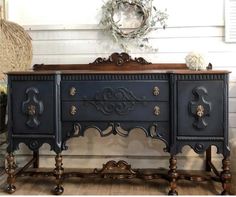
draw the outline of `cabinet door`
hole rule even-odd
[[[215,137],[219,137],[223,136],[224,132],[223,115],[224,99],[223,101],[224,90],[223,81],[178,81],[177,86],[177,92],[178,96],[177,107],[178,112],[177,113],[178,125],[177,136],[195,136],[208,137],[212,136]]]
[[[51,134],[55,131],[54,126],[54,105],[55,107],[54,100],[54,86],[53,81],[12,81],[12,96],[11,94],[12,108],[13,129],[13,133],[18,134]]]

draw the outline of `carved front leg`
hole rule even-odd
[[[15,184],[14,186],[15,180],[15,172],[16,166],[13,153],[9,153],[6,157],[6,165],[5,170],[8,175],[7,182],[7,186],[6,191],[10,194],[14,193],[16,189]]]
[[[230,167],[230,162],[229,157],[224,157],[224,159],[222,161],[222,169],[223,171],[221,173],[221,179],[223,190],[221,194],[224,195],[229,195],[230,191],[231,178]]]
[[[177,171],[177,160],[175,156],[171,156],[171,157],[169,161],[170,165],[169,167],[170,169],[168,173],[170,185],[170,190],[168,194],[169,195],[178,195],[178,192],[176,191],[177,183],[178,174]]]
[[[54,193],[57,195],[59,195],[63,193],[64,191],[64,189],[62,185],[62,177],[64,170],[62,166],[63,165],[62,161],[62,157],[60,153],[56,155],[55,160],[56,164],[55,162],[55,167],[54,172],[56,179],[56,187],[54,189]]]

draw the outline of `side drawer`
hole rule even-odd
[[[137,82],[131,81],[76,81],[62,82],[61,86],[61,90],[62,100],[100,100],[111,101],[122,100],[129,101],[127,100],[134,101],[144,101],[142,100],[151,101],[169,101],[169,85],[168,81],[161,80],[159,81],[135,81]]]
[[[111,102],[99,101],[80,101],[76,102],[62,102],[62,121],[169,121],[169,107],[168,102],[136,102],[130,101],[126,102],[118,101]]]

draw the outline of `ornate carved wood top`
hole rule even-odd
[[[93,63],[90,63],[90,65],[95,65],[110,64],[115,64],[117,66],[122,66],[128,63],[135,63],[143,65],[150,64],[152,63],[146,61],[144,58],[140,57],[133,59],[132,60],[131,56],[126,53],[114,53],[111,55],[106,59],[107,58],[102,58],[100,57],[96,59]]]
[[[52,70],[62,71],[67,70],[74,70],[79,71],[83,70],[83,71],[87,70],[92,71],[131,71],[142,70],[173,69],[186,69],[186,65],[184,64],[153,64],[149,62],[142,57],[138,57],[132,58],[129,54],[125,53],[113,53],[107,58],[99,57],[94,61],[92,63],[86,64],[67,64],[50,65],[38,64],[34,65],[33,69],[34,71],[38,71],[47,70],[47,71]]]

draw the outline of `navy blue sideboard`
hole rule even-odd
[[[179,176],[176,155],[181,152],[182,146],[189,145],[197,154],[202,154],[212,145],[217,146],[217,153],[224,155],[222,171],[218,174],[223,186],[223,194],[229,194],[231,176],[230,169],[228,138],[228,71],[216,71],[212,70],[200,71],[189,71],[184,64],[151,64],[142,58],[133,59],[126,54],[119,54],[115,53],[107,59],[99,58],[91,64],[85,65],[36,65],[34,71],[8,73],[8,86],[9,90],[8,103],[8,132],[7,163],[6,170],[8,174],[8,181],[7,191],[12,194],[15,190],[15,168],[14,151],[18,149],[20,143],[24,143],[36,154],[42,144],[48,143],[56,154],[56,167],[54,171],[56,182],[55,193],[60,195],[63,191],[62,181],[63,177],[62,156],[61,152],[67,149],[66,142],[69,138],[76,136],[84,136],[85,129],[93,127],[98,130],[103,137],[113,134],[128,137],[131,129],[136,128],[141,128],[147,137],[160,140],[165,143],[165,151],[170,154],[170,167],[167,175],[170,183],[170,195],[177,194],[176,186]],[[208,165],[215,170],[211,162]],[[36,168],[38,161],[33,161]]]

